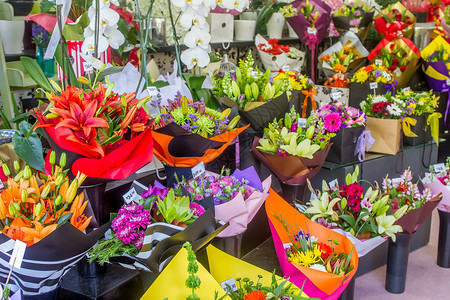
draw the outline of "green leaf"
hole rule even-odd
[[[124,68],[125,67],[118,66],[114,66],[116,67],[111,67],[107,69],[106,68],[103,72],[99,73],[97,80],[98,82],[102,82],[105,80],[106,76],[110,76],[109,75],[121,72]]]
[[[10,120],[11,123],[20,123],[22,121],[26,121],[30,115],[30,113],[29,112],[25,112],[25,113],[18,115]]]
[[[3,109],[0,109],[0,115],[3,121],[1,128],[4,129],[12,129],[12,127],[9,121],[3,111]]]
[[[20,59],[25,69],[31,77],[37,84],[39,86],[43,89],[48,92],[54,92],[54,90],[48,79],[40,67],[35,60],[29,57],[23,56],[21,56]]]
[[[356,223],[356,221],[353,216],[347,215],[343,215],[339,216],[339,217],[346,222],[352,227],[354,227]]]
[[[72,217],[73,213],[69,213],[63,216],[59,219],[57,224],[59,225],[56,227],[60,227],[61,226],[66,222]]]
[[[40,140],[36,132],[31,133],[31,134],[27,139],[27,136],[32,129],[32,125],[25,121],[22,121],[19,125],[19,131],[14,134],[12,141],[14,148],[15,153],[31,167],[35,169],[40,171],[44,171],[44,167],[45,163],[44,161],[42,145]]]

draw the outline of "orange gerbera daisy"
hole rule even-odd
[[[253,291],[249,293],[248,293],[244,296],[244,300],[265,300],[267,298],[265,294],[261,291]]]
[[[335,72],[340,72],[345,73],[347,69],[347,67],[346,67],[341,64],[338,64],[333,67],[333,68]]]
[[[330,60],[331,56],[329,55],[325,55],[321,58],[325,61],[328,62]]]

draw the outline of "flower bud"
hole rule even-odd
[[[307,139],[311,139],[313,137],[314,131],[315,130],[314,126],[310,126],[306,132],[306,137]]]
[[[103,64],[99,69],[99,71],[98,69],[99,73],[103,72],[106,68],[106,64]]]
[[[230,130],[234,129],[237,125],[240,119],[240,118],[239,114],[238,116],[234,117],[230,122],[228,125],[227,129],[230,131]]]
[[[49,161],[51,165],[54,165],[56,161],[56,153],[53,151],[52,150],[49,157]]]
[[[55,90],[56,91],[59,93],[63,92],[62,91],[60,86],[53,79],[50,79],[50,83]]]
[[[14,161],[14,169],[18,172],[20,169],[20,165],[18,161]]]
[[[229,108],[225,109],[223,112],[222,110],[221,116],[222,118],[227,117],[230,115],[231,111],[231,110],[232,109]]]
[[[341,201],[341,208],[342,210],[346,208],[347,203],[347,199],[345,198],[344,197]]]
[[[45,118],[48,119],[52,119],[60,117],[60,115],[55,113],[49,113],[45,115]]]
[[[13,204],[10,204],[8,207],[8,211],[11,216],[15,216],[16,212],[15,208],[14,208]]]
[[[42,204],[40,203],[36,204],[34,207],[34,211],[33,213],[35,218],[39,217],[42,211]]]
[[[74,199],[75,198],[78,187],[78,180],[76,179],[71,182],[68,189],[66,192],[65,197],[65,201],[70,204]]]
[[[21,170],[14,178],[15,183],[16,182],[19,182],[22,177],[23,177],[24,171],[25,170]]]
[[[54,200],[54,204],[57,206],[61,204],[63,199],[64,198],[60,195]]]
[[[2,165],[2,169],[4,174],[6,177],[10,176],[11,173],[8,167],[4,162]]]
[[[84,76],[80,76],[78,79],[79,82],[85,85],[90,85],[90,81],[85,77]]]
[[[188,112],[188,104],[187,97],[183,97],[182,100],[182,111],[183,115],[186,115]]]
[[[394,214],[394,216],[397,220],[401,218],[407,211],[409,207],[407,206],[409,205],[405,205],[403,206],[397,210]]]
[[[24,178],[27,179],[31,178],[32,174],[32,172],[29,166],[27,165],[24,170]]]
[[[45,185],[41,193],[41,198],[46,198],[50,192],[51,188],[51,186],[52,185],[48,184],[46,185]]]
[[[28,199],[28,195],[29,196],[27,191],[26,190],[22,190],[22,192],[21,199],[24,204]]]
[[[66,164],[66,154],[64,151],[61,155],[59,164],[61,168],[64,168]]]
[[[55,181],[55,185],[58,186],[59,186],[63,183],[64,179],[65,176],[61,173],[57,176],[57,177]]]
[[[21,207],[20,209],[20,205],[16,202],[13,203],[13,204],[16,214],[20,213]]]

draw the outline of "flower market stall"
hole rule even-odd
[[[446,0],[420,1],[376,0],[93,0],[19,1],[0,1],[0,287],[1,299],[328,299],[389,299],[400,293],[411,299],[447,298],[449,287],[444,283],[450,264],[449,144],[450,78],[450,2]],[[416,287],[429,286],[426,293]]]

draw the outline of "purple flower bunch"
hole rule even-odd
[[[342,102],[337,102],[330,105],[324,105],[315,113],[314,118],[315,122],[319,121],[323,122],[324,129],[328,132],[334,133],[338,131],[342,128],[363,126],[366,120],[366,115],[361,111],[355,108],[347,106],[347,108]]]
[[[151,224],[151,219],[149,211],[145,209],[140,205],[132,203],[123,207],[119,210],[118,215],[113,221],[111,226],[114,232],[116,237],[124,244],[133,244],[136,248],[140,250],[142,246],[145,235],[145,230],[147,226]]]
[[[43,48],[47,47],[49,40],[50,37],[49,34],[46,29],[39,25],[35,23],[33,23],[32,30],[32,37],[33,41],[39,48]]]
[[[203,175],[189,180],[185,185],[186,189],[192,194],[195,200],[199,201],[211,196],[214,198],[214,204],[219,205],[227,202],[236,197],[238,193],[242,194],[245,201],[254,191],[247,185],[248,181],[245,179],[239,180],[232,176],[225,176],[221,175],[217,176],[207,176]]]
[[[163,200],[166,196],[170,189],[167,188],[162,186],[158,187],[159,186],[155,185],[153,187],[150,185],[147,190],[142,193],[141,196],[143,198],[148,198],[152,196],[157,196],[159,200]]]

